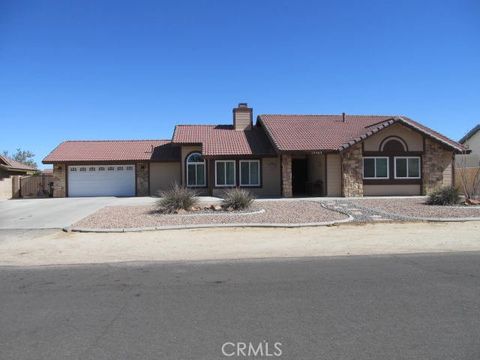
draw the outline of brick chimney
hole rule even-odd
[[[234,129],[240,131],[249,130],[252,128],[253,120],[253,109],[248,107],[247,103],[239,103],[237,107],[233,109],[233,121]]]

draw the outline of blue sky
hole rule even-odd
[[[457,140],[480,120],[480,4],[479,0],[431,1],[224,1],[87,1],[0,0],[0,150],[14,151],[16,147],[32,150],[38,162],[61,141],[72,139],[145,139],[171,138],[175,123],[231,123],[231,108],[239,102],[248,102],[256,113],[298,113],[405,114]]]

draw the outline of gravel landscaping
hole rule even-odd
[[[465,206],[461,205],[455,206],[448,206],[426,205],[424,197],[407,199],[367,199],[349,200],[358,207],[377,211],[383,213],[387,213],[395,217],[400,217],[423,219],[459,219],[480,218],[480,206]]]
[[[168,215],[155,212],[155,206],[120,206],[106,207],[74,224],[71,228],[98,229],[118,229],[158,227],[165,226],[223,224],[310,224],[345,220],[349,217],[341,213],[325,209],[320,202],[306,201],[291,201],[285,202],[275,201],[254,202],[250,209],[250,213],[222,212],[194,214],[196,213]]]

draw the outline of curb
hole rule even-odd
[[[208,229],[209,228],[294,228],[309,227],[332,226],[338,224],[347,223],[355,220],[351,215],[344,214],[348,216],[346,219],[329,221],[325,222],[289,224],[283,223],[250,223],[210,224],[186,225],[160,226],[155,227],[133,228],[118,228],[106,229],[84,228],[71,228],[69,227],[63,228],[63,231],[70,232],[95,233],[121,233],[138,232],[151,231],[174,230]]]

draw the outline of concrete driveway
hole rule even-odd
[[[93,197],[91,198],[67,198],[29,199],[7,200],[0,201],[0,229],[38,229],[61,228],[69,226],[96,211],[106,206],[121,205],[142,205],[154,203],[155,198],[146,197],[126,198],[104,197]]]

